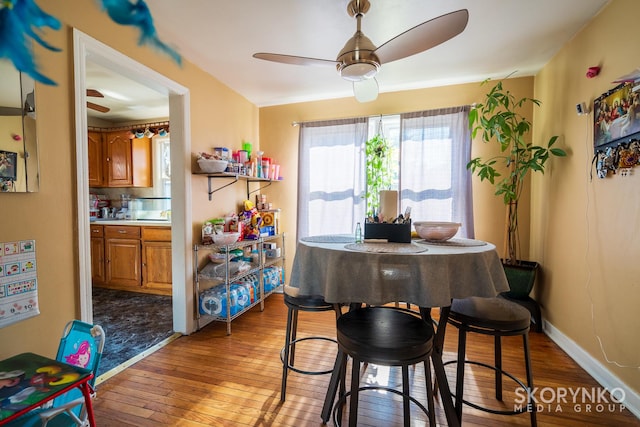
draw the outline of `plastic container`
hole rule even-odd
[[[249,160],[248,152],[245,150],[239,150],[238,153],[238,159],[239,163],[244,164]]]
[[[213,234],[213,240],[214,244],[219,245],[228,245],[237,242],[241,234],[237,232],[230,232],[222,233],[218,234]]]
[[[247,153],[247,160],[251,158],[252,149],[252,145],[250,142],[244,141],[243,140],[242,146],[242,150],[246,151]]]
[[[228,162],[227,160],[207,159],[202,158],[197,160],[197,162],[201,171],[207,173],[217,173],[225,171],[227,168]]]
[[[271,159],[267,157],[263,157],[261,161],[261,169],[262,175],[259,177],[264,178],[269,178],[269,173],[270,169]]]
[[[229,160],[230,156],[229,155],[229,149],[225,147],[215,147],[214,150],[214,154],[221,158],[219,159],[225,160]]]

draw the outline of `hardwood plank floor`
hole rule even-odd
[[[222,427],[321,426],[320,413],[329,375],[313,376],[290,373],[285,403],[280,403],[280,384],[282,369],[279,353],[283,344],[286,321],[286,308],[279,293],[267,298],[263,313],[257,307],[232,322],[232,335],[227,336],[225,323],[213,323],[192,335],[179,338],[160,350],[99,385],[94,405],[98,426],[218,426]],[[530,337],[534,383],[539,388],[548,387],[544,401],[554,400],[552,404],[544,404],[537,417],[539,426],[640,426],[640,421],[627,410],[620,411],[618,404],[598,412],[594,404],[590,409],[578,399],[578,407],[567,397],[567,403],[555,404],[554,393],[561,388],[599,389],[599,385],[544,334],[531,332]],[[402,406],[400,398],[392,393],[370,392],[360,394],[358,426],[402,426]],[[512,409],[514,400],[521,397],[515,393],[515,383],[505,380],[503,405],[494,400],[492,371],[468,367],[465,375],[465,397],[477,403],[496,408]],[[327,342],[306,342],[297,348],[296,365],[303,369],[331,369],[336,353],[335,345]],[[463,426],[500,426],[529,425],[529,415],[503,416],[488,414],[465,406],[463,414]],[[332,312],[300,313],[299,336],[312,335],[335,336],[335,318]],[[520,378],[524,378],[524,369],[521,337],[510,337],[503,340],[503,368]],[[469,334],[467,358],[491,363],[493,354],[492,338]],[[361,381],[401,385],[399,369],[369,366]],[[423,403],[425,398],[424,370],[420,364],[411,371],[411,393]],[[445,345],[445,361],[454,359],[457,346],[457,330],[449,325]],[[428,426],[427,417],[412,405],[412,426]],[[437,425],[447,425],[440,402],[436,400]],[[455,366],[449,365],[446,370],[452,386],[455,382]]]

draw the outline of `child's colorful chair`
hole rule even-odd
[[[88,383],[93,387],[105,343],[105,335],[101,326],[93,325],[74,319],[65,326],[56,357],[56,360],[91,370],[95,376]],[[8,424],[13,427],[22,426],[20,427],[42,426],[52,427],[89,426],[83,395],[79,389],[74,389],[53,400],[51,407],[36,409]]]

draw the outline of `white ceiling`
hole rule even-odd
[[[169,117],[169,110],[168,97],[123,75],[117,75],[112,71],[102,66],[88,60],[86,64],[86,89],[94,89],[103,94],[104,98],[87,96],[87,101],[109,108],[109,112],[103,113],[91,109],[87,109],[88,116],[116,123],[136,121],[164,120]]]
[[[186,59],[195,64],[258,106],[264,106],[352,96],[351,84],[343,79],[331,68],[281,64],[255,59],[251,55],[257,52],[270,52],[334,60],[344,44],[355,32],[357,22],[346,13],[347,0],[250,0],[234,1],[212,0],[154,0],[148,2],[160,39],[172,46]],[[399,34],[423,22],[458,9],[469,9],[469,22],[463,33],[436,47],[408,58],[382,65],[377,77],[381,93],[394,91],[482,81],[487,78],[501,78],[513,73],[514,77],[535,75],[558,51],[611,0],[371,0],[371,8],[362,20],[362,31],[378,46]],[[109,79],[102,81],[88,75],[88,87],[134,95],[134,88],[118,89],[119,83]],[[157,115],[150,99],[142,109]],[[143,94],[137,94],[131,102],[144,102]],[[129,115],[142,108],[127,105]],[[96,103],[109,104],[106,98]]]

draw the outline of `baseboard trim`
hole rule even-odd
[[[603,387],[609,390],[616,388],[622,389],[625,393],[625,398],[624,405],[630,412],[640,419],[640,395],[632,389],[611,372],[598,360],[593,357],[583,349],[575,342],[560,331],[547,321],[543,319],[543,331],[564,351],[580,366],[588,373]]]
[[[139,361],[162,348],[183,335],[180,333],[174,333],[173,335],[158,343],[148,349],[128,360],[97,377],[95,383],[96,386],[114,376]]]

